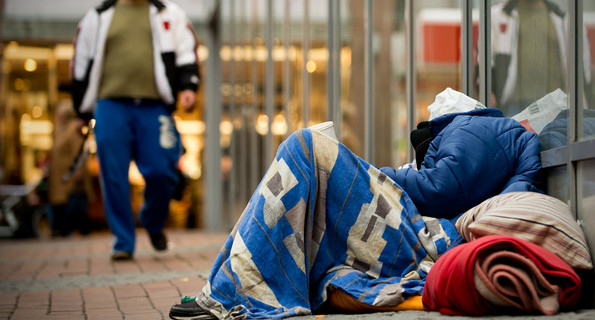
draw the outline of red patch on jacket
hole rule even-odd
[[[163,23],[165,30],[169,30],[170,25],[169,21],[164,21]]]
[[[532,127],[527,119],[520,121],[520,124],[528,131],[535,133],[537,133]]]
[[[501,33],[505,33],[507,29],[507,25],[506,23],[502,23],[499,25],[500,31]]]

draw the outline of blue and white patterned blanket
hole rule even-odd
[[[449,220],[422,217],[404,191],[376,168],[358,157],[342,144],[316,131],[305,129],[296,132],[280,145],[277,155],[222,249],[213,267],[207,284],[197,298],[197,302],[221,318],[280,318],[308,314],[320,307],[327,297],[327,290],[338,288],[357,300],[373,306],[395,306],[410,296],[421,295],[427,273],[437,258],[462,240]]]

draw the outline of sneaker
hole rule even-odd
[[[188,320],[214,320],[219,319],[211,314],[211,313],[199,306],[195,300],[192,301],[175,305],[171,307],[169,314],[170,319],[179,320],[185,319]]]
[[[163,232],[158,232],[160,233],[149,234],[151,242],[152,245],[155,250],[159,251],[163,251],[167,249],[167,240]]]
[[[118,261],[126,260],[130,260],[132,259],[132,255],[130,252],[124,251],[115,251],[111,256],[111,260]]]

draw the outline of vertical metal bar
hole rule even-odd
[[[309,60],[310,38],[310,21],[309,8],[310,10],[309,0],[304,0],[304,4],[303,27],[303,67],[302,65],[303,73],[302,81],[303,89],[303,126],[308,127],[310,119],[310,75],[307,69],[307,64]]]
[[[328,11],[327,22],[327,49],[328,53],[327,64],[327,114],[326,116],[327,120],[334,121],[335,109],[335,104],[333,90],[334,92],[334,79],[335,65],[333,60],[334,58],[334,43],[335,45],[334,36],[334,25],[333,21],[334,17],[334,0],[327,0]]]
[[[478,47],[479,53],[479,81],[480,85],[479,92],[479,100],[487,107],[491,107],[491,54],[490,50],[491,46],[491,40],[490,31],[491,19],[490,0],[479,0],[479,43]]]
[[[220,136],[219,125],[221,121],[221,113],[222,107],[220,90],[222,81],[221,74],[221,59],[220,55],[221,45],[221,14],[220,5],[217,4],[208,25],[206,36],[206,42],[209,52],[209,56],[207,62],[207,76],[209,80],[205,82],[206,112],[206,156],[205,167],[206,177],[205,182],[208,188],[205,187],[205,223],[206,229],[214,231],[221,230],[223,226],[221,217],[222,205],[222,195],[223,191],[222,186],[220,165],[221,159]]]
[[[578,37],[582,34],[582,1],[568,1],[568,19],[567,32],[568,36],[567,40],[567,86],[566,91],[568,94],[568,103],[569,113],[567,134],[568,138],[568,146],[577,141],[577,118],[576,113],[580,104],[579,100],[582,96],[578,87],[580,80],[577,79],[582,76],[582,72],[578,72],[581,66],[580,61],[580,53],[577,49],[580,42]],[[577,163],[573,161],[572,148],[567,148],[569,153],[567,162],[568,174],[569,197],[571,209],[576,219],[578,214],[577,183]],[[579,19],[581,23],[579,28]]]
[[[290,120],[290,113],[289,106],[291,99],[291,82],[290,55],[291,33],[290,0],[286,0],[284,3],[284,40],[285,58],[283,64],[284,69],[283,76],[283,90],[284,94],[283,105],[283,109],[288,130],[287,135],[294,131],[292,124]]]
[[[473,3],[470,1],[461,1],[461,74],[461,91],[471,97],[473,93],[473,88],[472,84],[473,79],[472,68],[473,64],[472,57],[473,34],[472,23],[472,13]]]
[[[259,93],[257,89],[259,83],[258,72],[259,74],[258,65],[259,63],[256,58],[257,43],[253,40],[251,41],[251,48],[253,53],[251,56],[251,68],[250,72],[251,76],[251,96],[252,100],[251,107],[248,113],[248,122],[251,148],[250,153],[250,162],[251,168],[249,173],[252,189],[256,188],[261,177],[260,162],[266,162],[261,160],[259,141],[259,136],[255,129],[256,119],[259,112]],[[259,21],[258,12],[258,5],[257,0],[253,0],[252,5],[251,26],[250,30],[251,32],[250,39],[258,38],[258,25]]]
[[[373,104],[373,79],[374,75],[373,64],[373,4],[372,0],[365,0],[364,19],[365,42],[364,55],[364,78],[365,76],[364,93],[365,99],[364,106],[365,110],[364,143],[364,156],[367,161],[373,163],[374,159],[374,144],[373,119],[374,115]]]
[[[341,99],[341,5],[339,0],[333,0],[333,18],[332,22],[333,26],[333,40],[334,42],[333,47],[334,51],[333,62],[334,66],[333,81],[333,93],[335,106],[334,111],[333,120],[335,124],[335,131],[339,140],[341,139],[342,116]]]
[[[417,112],[415,95],[416,89],[416,65],[415,52],[414,21],[414,0],[406,0],[405,11],[406,42],[407,54],[406,85],[407,118],[407,133],[411,132],[415,127],[416,123],[416,112]],[[410,162],[415,158],[412,145],[407,142],[407,161]]]
[[[274,90],[275,82],[273,56],[273,30],[274,26],[273,7],[273,0],[267,0],[266,5],[266,30],[265,39],[267,51],[267,57],[265,71],[265,108],[268,119],[268,131],[267,131],[264,149],[265,157],[265,162],[268,163],[273,160],[273,141],[272,124],[274,116]]]
[[[238,7],[238,10],[241,14],[242,19],[238,20],[238,43],[243,53],[240,60],[239,75],[238,80],[240,87],[240,112],[241,130],[242,134],[239,134],[239,159],[240,163],[237,165],[239,172],[239,185],[240,185],[238,197],[240,205],[248,202],[248,190],[250,190],[248,175],[246,172],[248,172],[248,138],[246,133],[249,129],[249,124],[247,120],[247,101],[246,84],[249,82],[247,78],[249,63],[246,58],[247,42],[250,37],[249,32],[247,17],[246,5],[247,1],[239,0],[237,5],[243,7]]]
[[[576,123],[573,139],[577,142],[584,139],[584,130],[583,123],[584,109],[590,107],[584,105],[587,103],[586,99],[589,89],[585,87],[585,76],[584,54],[585,56],[584,46],[589,46],[587,35],[585,34],[584,13],[583,0],[576,0],[576,14],[574,19],[575,23],[574,27],[576,31],[576,44],[575,51],[576,67],[575,72],[577,100],[574,118],[574,123]],[[591,51],[591,55],[595,53]]]
[[[569,1],[568,16],[568,35],[567,44],[568,48],[567,52],[568,66],[568,87],[567,87],[569,106],[569,119],[570,123],[569,127],[570,131],[568,133],[569,143],[578,142],[582,133],[578,130],[581,125],[578,120],[583,108],[583,91],[584,79],[582,71],[584,67],[583,62],[583,45],[582,41],[583,37],[583,1],[579,0],[575,1]]]
[[[229,44],[231,52],[231,58],[229,62],[230,66],[229,70],[229,83],[231,90],[229,104],[229,117],[232,124],[232,128],[230,146],[230,153],[229,155],[232,161],[231,171],[229,172],[228,195],[228,210],[226,210],[224,225],[228,228],[233,227],[234,218],[236,214],[235,205],[239,199],[236,198],[237,192],[236,192],[238,184],[237,179],[240,173],[237,165],[239,162],[237,148],[238,148],[237,137],[233,124],[237,115],[236,110],[237,105],[235,92],[236,80],[236,68],[237,66],[234,52],[237,44],[235,31],[236,23],[235,0],[229,0],[230,9],[229,34]]]

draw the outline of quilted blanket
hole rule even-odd
[[[327,290],[336,289],[363,303],[378,306],[395,306],[411,296],[421,296],[427,274],[434,262],[451,247],[461,242],[461,238],[449,220],[422,217],[405,191],[376,168],[355,155],[338,141],[310,129],[304,129],[296,132],[281,144],[275,158],[220,252],[206,284],[196,301],[220,318],[280,318],[310,314],[322,305],[327,297]]]

